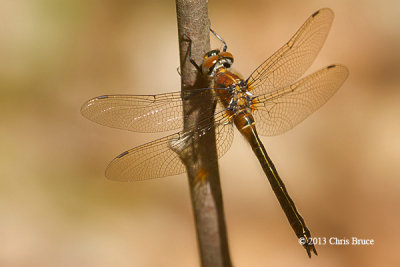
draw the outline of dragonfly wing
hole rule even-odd
[[[298,79],[307,70],[314,60],[319,52],[325,41],[331,26],[334,16],[333,11],[328,8],[324,8],[311,15],[296,33],[289,41],[256,69],[247,80],[250,88],[254,95],[261,95],[289,85]]]
[[[234,133],[233,127],[229,120],[225,114],[225,110],[223,110],[215,115],[215,120],[218,126],[216,126],[215,133],[216,138],[217,154],[218,158],[222,157],[229,149],[231,146],[233,141]]]
[[[154,95],[107,95],[96,97],[88,101],[82,106],[81,111],[83,116],[99,124],[110,127],[138,132],[148,133],[153,132],[159,132],[183,128],[183,121],[184,117],[183,113],[182,92],[169,93]],[[199,97],[199,99],[210,92],[209,88],[190,90],[184,93],[183,98],[190,97]],[[207,105],[201,111],[208,112],[213,108],[212,105]],[[217,100],[217,95],[211,95],[212,101]]]
[[[213,122],[209,124],[192,131],[182,131],[137,147],[122,153],[113,160],[108,166],[106,172],[106,177],[112,180],[125,181],[137,181],[175,175],[185,172],[185,167],[181,161],[179,155],[174,151],[183,151],[192,144],[193,140],[198,140],[204,136],[204,133],[213,128]],[[224,113],[222,111],[219,116],[220,120],[216,120],[216,124],[215,128],[218,157],[221,157],[229,148],[232,142],[233,136],[233,129],[231,124],[228,119],[221,115]]]
[[[347,78],[349,73],[347,67],[340,65],[331,65],[314,73],[287,87],[255,98],[253,102],[255,109],[253,115],[256,122],[258,132],[262,135],[272,136],[280,134],[289,130],[299,123],[323,105],[340,87]]]
[[[170,144],[174,143],[177,144],[179,140],[183,140],[180,132],[172,135],[159,139],[123,152],[112,161],[111,161],[106,170],[106,177],[112,180],[125,181],[137,181],[179,174],[184,172],[185,170],[184,166],[179,159],[179,156],[174,151],[170,149]]]
[[[81,111],[82,115],[90,120],[105,126],[133,131],[140,132],[157,132],[183,128],[182,104],[181,93],[176,91],[175,93],[170,93],[155,95],[107,95],[94,98],[88,101],[82,106]]]

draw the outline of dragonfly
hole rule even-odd
[[[232,54],[227,51],[227,46],[224,40],[212,30],[211,31],[224,45],[222,50],[213,50],[206,53],[200,66],[191,58],[191,39],[189,46],[189,59],[199,72],[211,78],[213,84],[210,88],[194,89],[188,93],[176,92],[153,95],[102,95],[89,100],[81,108],[82,115],[90,120],[105,126],[138,132],[149,133],[179,129],[183,129],[183,122],[188,115],[183,113],[183,102],[186,97],[197,97],[213,91],[211,100],[217,102],[212,113],[213,119],[205,118],[195,126],[139,146],[122,153],[109,163],[105,173],[107,178],[120,181],[138,181],[180,174],[185,172],[185,167],[176,151],[181,151],[191,143],[204,137],[207,132],[215,130],[218,158],[226,153],[233,141],[233,124],[251,146],[265,173],[276,196],[294,232],[310,257],[312,252],[317,255],[310,232],[297,209],[264,146],[258,134],[268,136],[278,135],[291,129],[324,104],[343,84],[349,73],[345,66],[337,64],[327,66],[301,79],[300,78],[313,62],[325,42],[334,17],[333,11],[327,7],[313,13],[305,22],[290,40],[254,70],[246,80],[230,70],[234,60]],[[205,108],[204,112],[210,112],[209,108]]]

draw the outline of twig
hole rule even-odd
[[[216,266],[232,266],[229,254],[221,190],[217,160],[216,144],[214,131],[208,131],[209,133],[193,143],[189,152],[179,154],[186,167],[188,175],[193,209],[194,214],[201,261],[203,267]],[[210,50],[208,8],[206,0],[176,0],[178,26],[182,93],[187,92],[195,88],[203,88],[208,87],[208,80],[189,62],[188,51],[189,42],[185,34],[192,40],[192,56],[199,64],[203,55]],[[210,94],[200,99],[196,97],[184,99],[184,114],[189,117],[184,121],[184,130],[193,129],[203,118],[212,117],[213,109],[203,105],[213,105]],[[210,110],[210,114],[205,114],[204,110]]]

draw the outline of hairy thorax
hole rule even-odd
[[[226,70],[225,68],[220,68],[222,69],[217,70],[213,78],[215,91],[219,96],[222,103],[226,109],[227,116],[231,117],[239,130],[247,125],[253,124],[254,119],[251,113],[254,108],[253,101],[252,103],[253,96],[249,90],[246,82],[240,76],[236,74]]]

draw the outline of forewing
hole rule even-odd
[[[204,136],[204,133],[212,129],[212,123],[195,130],[184,132],[184,131],[150,142],[127,151],[116,157],[109,165],[106,171],[106,177],[113,180],[124,181],[137,181],[179,174],[185,172],[185,168],[177,152],[183,152],[187,147],[191,145],[194,140],[198,140]],[[223,111],[216,116],[215,129],[218,158],[222,156],[230,148],[233,138],[233,129]]]
[[[325,41],[332,23],[334,16],[333,10],[325,8],[315,12],[306,21],[291,39],[282,47],[256,69],[250,76],[247,81],[254,95],[259,95],[268,93],[280,88],[288,86],[299,78],[307,70],[314,60],[319,52]]]
[[[272,136],[280,134],[289,130],[302,121],[312,113],[322,106],[341,86],[348,76],[348,70],[345,66],[339,65],[331,65],[320,70],[312,74],[289,86],[274,92],[259,96],[254,99],[254,105],[255,109],[253,115],[255,119],[258,132],[262,135]]]
[[[82,115],[90,120],[105,126],[139,132],[157,132],[183,128],[182,104],[181,93],[176,92],[157,95],[107,95],[94,98],[88,101],[82,106],[81,111]]]
[[[178,129],[182,129],[184,120],[182,94],[184,98],[197,97],[200,99],[205,95],[210,93],[211,88],[203,88],[201,89],[196,89],[185,92],[176,92],[153,95],[107,95],[96,97],[84,103],[81,109],[81,114],[88,119],[99,124],[109,127],[145,133],[160,132]],[[202,112],[209,113],[213,106],[207,104],[202,108]],[[208,98],[211,101],[217,101],[218,97],[215,93]],[[221,110],[220,105],[217,105],[217,111]]]

